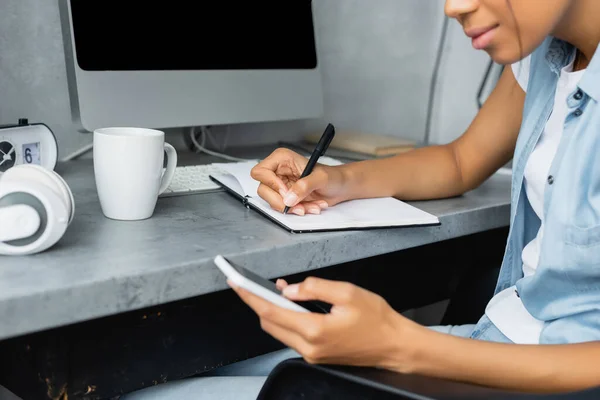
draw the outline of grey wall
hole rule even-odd
[[[320,62],[323,66],[325,113],[323,121],[297,121],[229,126],[229,144],[236,145],[271,142],[278,139],[297,139],[307,130],[322,129],[324,121],[334,122],[338,128],[397,135],[419,140],[423,137],[430,78],[443,16],[443,0],[315,0]],[[77,133],[71,121],[58,8],[56,0],[3,0],[0,4],[0,124],[12,122],[23,115],[34,121],[47,123],[57,135],[62,156],[90,142],[91,135]],[[475,92],[485,65],[485,56],[474,52],[460,31],[454,25],[444,61],[438,94],[432,139],[438,142],[448,141],[460,134],[468,124],[475,112]]]
[[[28,117],[31,121],[47,123],[53,131],[57,134],[61,153],[75,149],[87,143],[90,138],[76,134],[71,122],[61,30],[59,20],[58,3],[54,0],[1,0],[0,5],[0,124],[13,123],[20,117]]]
[[[451,20],[448,28],[446,44],[443,53],[442,66],[435,95],[434,113],[435,117],[432,121],[431,138],[432,143],[446,143],[460,136],[468,126],[475,116],[478,110],[477,99],[477,94],[485,73],[490,58],[483,51],[477,51],[472,48],[471,41],[464,33],[462,28],[456,21]],[[491,79],[492,87],[495,82]]]

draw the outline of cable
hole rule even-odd
[[[197,152],[201,152],[217,157],[225,159],[230,161],[241,162],[252,161],[247,159],[239,158],[216,152],[210,150],[205,147],[205,145],[207,134],[207,128],[201,126],[200,129],[201,140],[199,143],[196,137],[196,133],[195,128],[192,127],[190,130],[190,138],[195,147]]]
[[[424,141],[426,147],[429,143],[431,131],[431,127],[433,112],[433,108],[435,100],[435,95],[441,62],[443,56],[449,22],[449,17],[444,17],[443,25],[439,42],[437,52],[434,68],[431,79],[426,122]]]
[[[93,149],[93,143],[91,143],[87,145],[64,157],[61,160],[61,162],[66,162],[74,160],[78,158],[87,153]]]
[[[207,145],[209,144],[214,148],[220,151],[224,150],[217,142],[213,136],[211,131],[206,127],[204,127],[204,133],[207,143],[208,141]],[[202,134],[202,130],[201,128],[201,132]]]
[[[207,138],[211,141],[214,146],[216,146],[215,141],[210,134],[207,128],[201,127],[200,133],[202,138],[200,143],[197,141],[194,128],[191,129],[191,133],[190,137],[193,143],[197,150],[214,156],[226,159],[232,161],[250,161],[250,160],[239,158],[216,152],[209,150],[205,147],[205,143]],[[93,142],[87,145],[64,157],[59,161],[66,162],[74,160],[89,152],[93,150]],[[226,140],[229,135],[229,130],[227,133]],[[226,142],[224,146],[226,146]]]

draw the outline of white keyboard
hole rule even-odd
[[[158,197],[164,197],[194,194],[206,192],[211,192],[221,190],[221,187],[211,180],[209,175],[224,172],[222,169],[216,166],[208,164],[208,165],[183,166],[177,167],[174,176],[168,189]]]
[[[211,164],[206,165],[184,166],[177,167],[172,181],[168,189],[158,197],[165,197],[186,195],[218,191],[223,189],[220,186],[210,179],[209,175],[212,175],[226,172],[218,166]],[[338,160],[325,156],[319,158],[319,163],[327,165],[339,165],[343,163]]]

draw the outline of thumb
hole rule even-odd
[[[321,171],[317,170],[312,172],[311,174],[295,182],[285,195],[283,199],[284,204],[289,207],[293,207],[308,197],[313,192],[323,187],[326,183],[326,175]]]
[[[325,280],[318,278],[310,277],[299,284],[291,284],[283,289],[283,294],[291,300],[300,301],[319,300],[334,305],[342,305],[351,302],[356,293],[356,287],[352,284],[345,282]]]

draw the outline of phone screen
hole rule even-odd
[[[277,288],[276,284],[234,263],[229,260],[226,261],[231,265],[231,267],[244,277],[269,290],[281,296],[282,296],[282,292]],[[295,303],[300,305],[310,311],[318,313],[329,313],[332,305],[318,301],[294,301]]]

